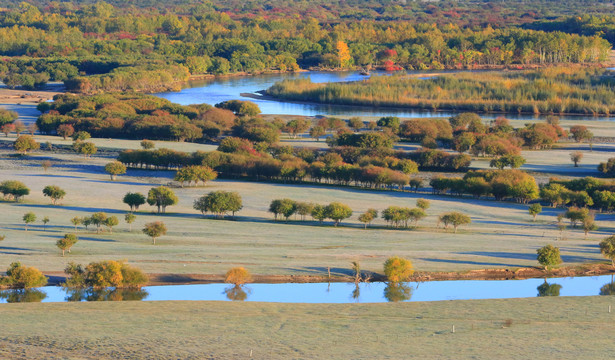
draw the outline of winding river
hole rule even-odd
[[[188,82],[180,92],[169,92],[154,94],[176,103],[184,105],[206,103],[212,105],[229,100],[249,100],[258,104],[263,114],[311,116],[321,115],[346,117],[359,116],[373,116],[378,117],[387,116],[410,117],[449,117],[457,113],[449,111],[434,111],[353,106],[319,104],[315,103],[296,103],[272,100],[256,99],[240,95],[248,93],[254,94],[258,91],[267,89],[276,82],[287,79],[297,79],[309,77],[313,82],[323,83],[330,82],[344,82],[365,80],[368,76],[361,75],[357,72],[331,72],[312,71],[296,73],[268,74],[251,76],[223,77]],[[612,118],[585,116],[559,116],[563,120],[613,120]],[[530,120],[538,118],[531,115],[507,114],[507,118],[515,120]],[[409,74],[422,75],[426,78],[436,73],[440,74],[445,71],[430,72],[408,71]],[[489,119],[496,118],[502,114],[483,114],[484,118]],[[376,71],[372,75],[384,75],[388,73]]]

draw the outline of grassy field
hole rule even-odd
[[[33,303],[3,304],[0,309],[3,326],[0,335],[0,359],[45,359],[158,359],[162,358],[193,359],[419,359],[517,359],[540,358],[567,359],[610,359],[615,349],[612,334],[615,329],[615,312],[608,313],[609,306],[615,305],[615,297],[608,296],[577,297],[466,301],[457,301],[374,304],[284,304],[209,302],[109,302],[38,304]]]
[[[221,274],[233,266],[245,266],[255,274],[270,275],[324,275],[330,266],[333,274],[349,274],[350,261],[359,260],[365,270],[381,272],[383,262],[388,256],[397,255],[411,259],[418,271],[460,271],[485,268],[511,268],[537,266],[535,250],[551,242],[560,247],[566,265],[604,261],[598,251],[597,242],[613,232],[613,214],[601,214],[596,218],[601,229],[585,239],[581,230],[569,230],[564,233],[565,240],[557,240],[560,234],[555,225],[555,217],[561,210],[546,208],[536,222],[532,222],[526,206],[512,203],[396,192],[372,191],[320,186],[274,184],[219,180],[198,188],[175,188],[180,204],[168,208],[167,215],[152,214],[153,208],[145,205],[138,213],[131,233],[122,218],[128,209],[121,199],[126,192],[137,191],[145,194],[151,187],[168,183],[174,173],[132,170],[112,183],[102,169],[108,158],[95,158],[88,160],[73,154],[34,154],[27,157],[14,157],[5,152],[0,156],[0,181],[12,179],[24,182],[33,191],[23,203],[0,202],[0,232],[7,237],[0,245],[0,269],[6,268],[12,261],[19,260],[48,272],[60,272],[70,260],[82,263],[106,259],[124,259],[150,273],[203,274]],[[352,207],[355,214],[336,229],[329,222],[323,227],[312,221],[273,222],[273,217],[267,210],[271,200],[283,197],[326,204],[332,201],[340,201]],[[359,214],[369,208],[383,209],[391,205],[412,207],[419,196],[432,200],[429,216],[420,222],[418,229],[398,230],[386,228],[383,219],[375,220],[373,229],[363,230],[357,219]],[[237,222],[206,219],[192,207],[193,200],[212,190],[235,190],[243,197],[244,209],[238,213]],[[72,217],[89,215],[98,210],[120,217],[121,222],[112,233],[99,234],[81,228],[77,231],[80,241],[69,256],[62,257],[54,242],[65,233],[75,231],[69,221]],[[436,228],[437,215],[450,210],[464,211],[472,216],[473,223],[456,234]],[[169,228],[169,234],[159,239],[155,247],[140,230],[145,222],[163,220]],[[42,190],[45,185],[60,185],[68,194],[59,206],[53,206],[48,198],[43,197]],[[31,210],[38,216],[37,222],[26,233],[21,217]],[[49,158],[55,164],[46,174],[40,166],[40,162]],[[45,231],[40,220],[46,216],[51,220]]]

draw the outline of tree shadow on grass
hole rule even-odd
[[[456,253],[462,255],[473,255],[490,257],[515,259],[532,261],[536,261],[537,255],[531,253],[529,254],[520,253],[504,252],[497,252],[477,251],[475,252],[462,252]],[[572,255],[562,255],[561,258],[564,263],[577,263],[592,262],[598,260],[595,258]]]
[[[519,264],[502,263],[486,262],[482,262],[467,260],[440,259],[426,258],[420,258],[420,260],[428,262],[446,263],[459,264],[475,265],[484,266],[501,266],[510,267],[519,266]]]
[[[343,268],[333,267],[329,269],[331,270],[331,275],[336,276],[354,276],[354,271],[348,268]],[[303,267],[304,270],[310,273],[326,276],[328,275],[328,271],[327,267]],[[296,270],[291,268],[286,268],[286,270]]]
[[[86,177],[80,176],[65,175],[49,174],[19,174],[18,176],[36,177],[53,178],[64,178],[79,179],[83,179]]]
[[[86,182],[98,183],[111,184],[127,185],[136,186],[155,186],[155,184],[142,182],[124,181],[117,181],[106,180],[108,181],[100,180],[86,180]]]
[[[87,207],[71,206],[58,205],[46,204],[48,205],[40,204],[25,204],[21,203],[17,205],[22,207],[41,208],[52,208],[66,210],[74,211],[91,212],[102,212],[114,214],[124,214],[128,212],[128,210],[123,210],[100,208]],[[42,229],[42,224],[41,227]]]
[[[78,234],[78,240],[81,241],[85,241],[104,242],[117,242],[117,240],[108,239],[92,237],[88,237],[80,236]],[[60,239],[59,238],[58,236],[46,235],[42,235],[43,237],[47,237],[56,239]],[[107,232],[106,235],[109,235]]]

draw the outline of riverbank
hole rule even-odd
[[[365,304],[294,304],[239,302],[206,302],[202,301],[37,303],[0,304],[0,317],[4,320],[0,339],[0,359],[50,358],[111,359],[152,359],[157,358],[210,359],[371,359],[398,358],[401,353],[406,358],[429,359],[508,359],[533,358],[538,354],[559,359],[607,359],[615,350],[612,334],[615,329],[615,312],[609,312],[609,307],[615,306],[615,296],[594,296],[590,297],[548,297],[517,299]]]

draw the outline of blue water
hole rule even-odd
[[[431,301],[487,299],[524,298],[549,295],[554,296],[580,296],[615,295],[615,284],[611,275],[590,277],[554,278],[545,279],[505,280],[465,280],[435,281],[419,283],[410,282],[395,286],[384,283],[361,283],[357,286],[352,283],[295,283],[273,284],[248,284],[240,288],[225,284],[172,285],[144,287],[139,291],[109,289],[102,292],[79,292],[52,286],[25,291],[5,290],[0,292],[0,303],[25,301],[46,302],[131,300],[154,301],[186,300],[191,301],[246,301],[284,303],[379,303],[393,301]]]
[[[449,117],[458,113],[449,111],[438,112],[422,110],[403,109],[317,104],[306,104],[258,99],[240,96],[244,93],[255,93],[261,90],[265,90],[278,81],[289,79],[309,78],[316,83],[359,81],[370,77],[361,75],[357,72],[348,71],[344,72],[324,72],[312,71],[310,72],[275,74],[235,77],[221,77],[212,79],[189,82],[184,89],[178,92],[169,92],[154,94],[176,103],[184,105],[205,103],[212,105],[229,100],[249,100],[258,104],[263,114],[282,114],[306,116],[318,116],[316,115],[349,117],[356,116],[393,116],[418,118],[419,117]],[[587,116],[559,116],[563,120],[612,120],[611,118]],[[506,114],[508,119],[527,120],[539,118],[532,115]],[[423,78],[430,78],[430,72],[408,71],[414,74],[424,74]],[[501,114],[484,114],[483,118],[492,119],[502,115]],[[391,74],[376,71],[371,75],[378,75]],[[444,71],[436,71],[441,74]]]

